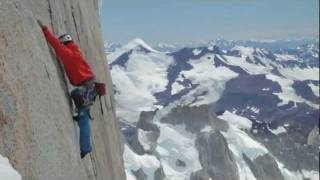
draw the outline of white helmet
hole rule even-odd
[[[65,45],[65,43],[73,41],[73,40],[70,34],[64,34],[59,37],[60,42],[64,43]]]

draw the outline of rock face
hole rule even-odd
[[[310,144],[308,144],[307,138],[300,132],[296,130],[294,126],[290,126],[287,133],[283,133],[276,135],[265,136],[264,134],[255,134],[255,139],[266,146],[272,155],[273,155],[281,162],[286,166],[286,168],[292,171],[296,171],[304,169],[305,170],[312,170],[319,171],[319,148],[316,144],[312,144],[312,139],[316,140],[317,136],[315,131],[311,131],[308,139]]]
[[[130,134],[126,133],[125,135],[126,141],[126,143],[132,147],[132,150],[136,153],[140,155],[144,154],[145,152],[145,151],[139,140],[138,136],[138,132],[139,133],[137,128],[134,128],[130,129],[131,133]]]
[[[319,131],[319,127],[315,126],[309,134],[308,136],[307,143],[309,145],[320,146],[320,138]]]
[[[157,125],[153,123],[153,119],[155,112],[151,111],[144,111],[140,113],[140,118],[138,122],[137,123],[136,127],[134,126],[120,121],[120,125],[122,133],[124,134],[125,139],[124,143],[129,144],[132,149],[134,152],[140,155],[146,154],[154,154],[157,144],[157,139],[158,139],[160,135],[160,130],[158,126],[157,128]]]
[[[170,124],[175,125],[184,124],[186,127],[186,131],[196,134],[200,132],[201,132],[201,130],[207,126],[211,127],[216,131],[227,131],[228,127],[228,123],[218,118],[215,114],[210,111],[210,107],[207,105],[200,105],[202,106],[195,107],[183,106],[179,106],[173,109],[172,110],[169,114],[162,118],[161,117],[161,122]]]
[[[147,145],[148,148],[143,147],[145,148],[145,152],[150,154],[154,154],[156,153],[155,150],[157,146],[157,141],[160,135],[160,131],[159,127],[155,124],[154,125],[153,119],[155,114],[157,110],[155,111],[144,111],[140,113],[140,117],[138,122],[137,124],[137,128],[142,129],[138,132],[140,132],[140,135],[144,135],[144,143],[147,144]]]
[[[141,168],[136,171],[132,171],[136,178],[136,179],[141,180],[146,180],[147,179],[147,175],[145,174]]]
[[[120,180],[125,179],[122,156],[122,150],[119,139],[119,134],[114,112],[112,84],[109,73],[105,65],[105,57],[99,23],[98,0],[72,0],[68,1],[58,0],[30,0],[26,1],[18,0],[1,0],[0,5],[0,110],[0,154],[6,156],[25,180],[65,179],[69,180],[76,179],[91,179]],[[89,63],[95,72],[97,80],[106,83],[108,88],[108,94],[101,99],[102,111],[99,102],[96,102],[91,111],[95,121],[91,121],[94,151],[82,161],[79,155],[79,134],[77,124],[73,122],[72,117],[68,92],[72,89],[65,77],[63,71],[52,50],[47,44],[35,18],[39,18],[57,34],[70,33],[79,45]]]
[[[158,126],[153,122],[154,116],[157,110],[155,111],[141,111],[139,120],[135,126],[128,123],[119,121],[120,127],[121,125],[121,130],[124,136],[124,143],[130,146],[130,147],[136,154],[141,155],[150,155],[155,157],[159,160],[159,154],[156,150],[157,145],[157,141],[160,135],[160,130]],[[131,170],[132,174],[135,176],[137,180],[143,180],[152,178],[147,176],[147,175],[141,167],[137,170]],[[166,176],[163,169],[162,165],[160,163],[160,167],[155,170],[153,176],[154,180],[164,180]]]
[[[165,175],[164,171],[162,167],[162,164],[161,167],[156,170],[154,174],[154,180],[164,180],[166,176]]]
[[[262,156],[259,156],[253,160],[253,161],[244,154],[243,153],[243,158],[249,166],[255,177],[259,180],[275,180],[273,179],[282,180],[285,178],[282,175],[280,170],[275,160],[270,154],[266,154]]]
[[[206,171],[202,169],[202,170],[197,171],[192,173],[190,176],[190,180],[209,180],[211,179],[207,172]]]
[[[174,125],[185,124],[186,128],[185,129],[190,132],[193,133],[197,133],[201,131],[206,125],[211,125],[212,122],[208,121],[210,120],[208,111],[209,107],[207,105],[204,105],[197,107],[179,106],[173,109],[172,110],[169,114],[161,119],[161,122],[170,124]]]
[[[140,114],[139,120],[137,124],[137,128],[143,129],[143,130],[147,131],[151,131],[159,134],[160,132],[159,126],[158,128],[153,122],[154,114],[155,116],[156,111],[142,111]]]
[[[231,180],[237,180],[239,179],[237,167],[232,153],[229,148],[227,143],[223,135],[219,132],[207,132],[200,134],[196,141],[196,146],[198,150],[199,154],[199,158],[203,171],[192,174],[190,178],[199,179],[199,177],[204,178],[208,176],[215,180],[222,180],[226,179]]]
[[[181,167],[186,167],[186,163],[183,161],[179,159],[177,159],[176,162],[176,166]]]

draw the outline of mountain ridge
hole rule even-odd
[[[118,112],[120,122],[126,122],[126,126],[120,126],[125,129],[137,129],[138,134],[149,132],[134,125],[140,122],[139,114],[149,112],[156,115],[149,121],[159,127],[160,135],[156,141],[150,139],[150,143],[157,143],[156,150],[152,153],[162,165],[157,167],[162,169],[167,178],[179,179],[188,178],[194,179],[201,178],[206,179],[220,177],[219,172],[223,172],[222,168],[213,164],[204,164],[199,157],[203,153],[209,159],[210,153],[217,151],[219,155],[225,158],[225,164],[237,164],[237,170],[229,176],[238,179],[246,178],[253,179],[268,178],[268,176],[286,179],[303,179],[303,177],[317,177],[319,173],[317,149],[318,145],[312,145],[307,142],[308,137],[319,137],[319,135],[310,135],[314,128],[318,126],[319,112],[319,69],[317,65],[319,61],[316,46],[303,46],[311,49],[309,56],[302,55],[309,51],[296,48],[289,51],[284,50],[273,52],[254,47],[237,46],[233,49],[227,50],[222,50],[216,45],[193,47],[186,47],[173,52],[154,53],[150,52],[133,51],[127,56],[124,64],[121,56],[113,56],[111,67],[112,76],[116,79],[115,83]],[[207,148],[207,144],[223,143],[232,155],[228,159],[228,154],[223,154],[219,149]],[[212,140],[208,139],[202,139],[203,144],[199,148],[195,144],[197,137],[205,132],[205,137],[212,136]],[[133,94],[125,84],[131,84],[136,88],[142,90],[142,94]],[[127,175],[131,176],[132,164],[126,162]],[[128,95],[143,99],[141,102],[131,101]],[[138,147],[129,143],[124,146],[134,150]],[[137,136],[136,142],[147,143],[146,139],[141,139]],[[158,70],[161,74],[153,74],[151,70]],[[198,161],[190,162],[190,156]],[[147,179],[152,179],[149,171]],[[216,133],[221,131],[223,138]],[[146,171],[144,166],[140,171]],[[129,135],[124,136],[128,138],[133,138]],[[271,168],[272,172],[266,173]],[[207,113],[211,115],[203,117]],[[184,154],[188,152],[193,155]]]

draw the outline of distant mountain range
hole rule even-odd
[[[307,44],[313,44],[317,43],[319,38],[303,38],[299,39],[291,39],[269,40],[233,40],[217,39],[209,41],[204,41],[188,43],[185,44],[181,43],[169,44],[171,43],[160,43],[152,45],[153,48],[159,51],[164,52],[173,52],[186,47],[192,48],[196,47],[214,45],[218,46],[221,50],[229,50],[235,46],[239,46],[254,47],[267,50],[269,51],[273,51],[281,49],[293,49],[299,46]],[[106,43],[105,46],[107,52],[114,52],[115,50],[116,49],[121,47],[121,43]]]
[[[181,47],[174,45],[163,45],[156,47],[152,47],[140,39],[136,39],[124,46],[116,45],[107,45],[108,61],[115,89],[117,109],[120,125],[123,129],[127,142],[125,153],[125,162],[127,170],[127,175],[140,179],[143,174],[152,179],[160,178],[165,176],[174,179],[230,179],[293,179],[314,178],[319,176],[319,148],[320,143],[319,128],[319,43],[315,42],[303,44],[296,44],[292,42],[232,41],[218,40],[195,47]],[[153,164],[151,169],[143,165],[140,161],[144,161]],[[128,128],[133,131],[128,134]],[[216,153],[217,157],[211,156]],[[231,170],[226,173],[225,169]]]

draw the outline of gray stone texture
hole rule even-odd
[[[284,178],[279,168],[277,163],[273,157],[269,154],[267,152],[267,154],[259,156],[253,160],[252,160],[244,154],[243,153],[243,158],[249,166],[252,172],[257,179],[258,180],[283,180]]]
[[[132,172],[136,178],[138,180],[147,180],[147,176],[144,172],[142,168],[138,169],[137,171],[133,171],[132,169]]]
[[[202,169],[195,172],[192,172],[190,176],[190,180],[210,180],[211,178],[208,174],[206,170]]]
[[[305,170],[312,170],[319,171],[319,146],[311,144],[308,144],[307,137],[304,137],[300,132],[302,131],[298,131],[291,126],[286,130],[289,132],[279,134],[266,137],[262,135],[255,134],[253,138],[258,141],[264,144],[271,154],[277,158],[280,162],[284,164],[286,168],[292,171]],[[318,137],[313,135],[317,133],[310,133],[309,138],[309,143],[316,139]],[[295,130],[290,130],[290,128],[293,129]],[[297,140],[300,138],[302,140]],[[316,141],[313,142],[316,143]]]
[[[319,147],[320,146],[320,142],[319,127],[317,126],[315,126],[311,131],[308,136],[307,140],[307,144],[310,145],[317,146]]]
[[[13,165],[22,176],[24,180],[51,180],[55,179],[64,180],[85,180],[89,179],[100,180],[120,180],[125,179],[122,156],[123,149],[120,144],[118,126],[116,122],[111,78],[106,63],[99,21],[98,0],[0,0],[0,7],[0,146],[0,154],[7,157]],[[98,100],[92,108],[91,113],[94,118],[91,124],[94,151],[82,161],[79,154],[79,129],[77,125],[72,119],[69,96],[72,87],[66,79],[62,67],[58,62],[51,48],[47,43],[36,21],[38,17],[57,34],[70,33],[79,45],[88,62],[94,70],[97,80],[107,84],[107,96],[102,98],[102,112]]]
[[[161,164],[160,168],[157,169],[154,174],[154,180],[164,180],[166,177],[162,166]]]
[[[182,160],[178,159],[176,161],[176,166],[181,167],[186,167],[186,163]]]
[[[139,120],[137,124],[137,128],[144,129],[142,130],[148,131],[152,131],[156,133],[159,133],[160,136],[160,131],[159,127],[155,124],[154,125],[153,120],[155,113],[158,111],[142,111],[140,114]]]
[[[143,155],[145,152],[145,150],[141,144],[138,137],[138,130],[139,129],[135,128],[133,134],[130,136],[125,136],[128,146],[129,144],[130,146],[135,153],[139,155]]]
[[[140,117],[138,122],[137,124],[137,128],[142,129],[141,131],[144,133],[147,139],[147,142],[150,147],[149,149],[145,149],[145,152],[150,154],[154,154],[156,153],[155,150],[157,146],[157,141],[160,135],[160,131],[159,127],[155,124],[154,124],[153,120],[154,116],[157,111],[157,110],[155,111],[143,111],[140,113]]]
[[[200,106],[189,107],[187,106],[179,106],[171,110],[171,112],[160,120],[162,123],[166,123],[176,125],[185,124],[186,128],[185,129],[190,132],[196,134],[200,132],[206,126],[208,126],[212,127],[215,131],[227,131],[228,127],[228,123],[223,120],[218,118],[214,113],[210,112],[210,109],[208,105],[202,105]]]
[[[190,176],[196,178],[208,176],[215,180],[226,180],[224,179],[233,180],[238,180],[239,178],[237,167],[232,153],[228,146],[227,142],[223,135],[219,132],[206,132],[200,134],[196,141],[196,147],[199,153],[199,158],[201,166],[204,171],[200,172],[196,172],[196,173]]]

